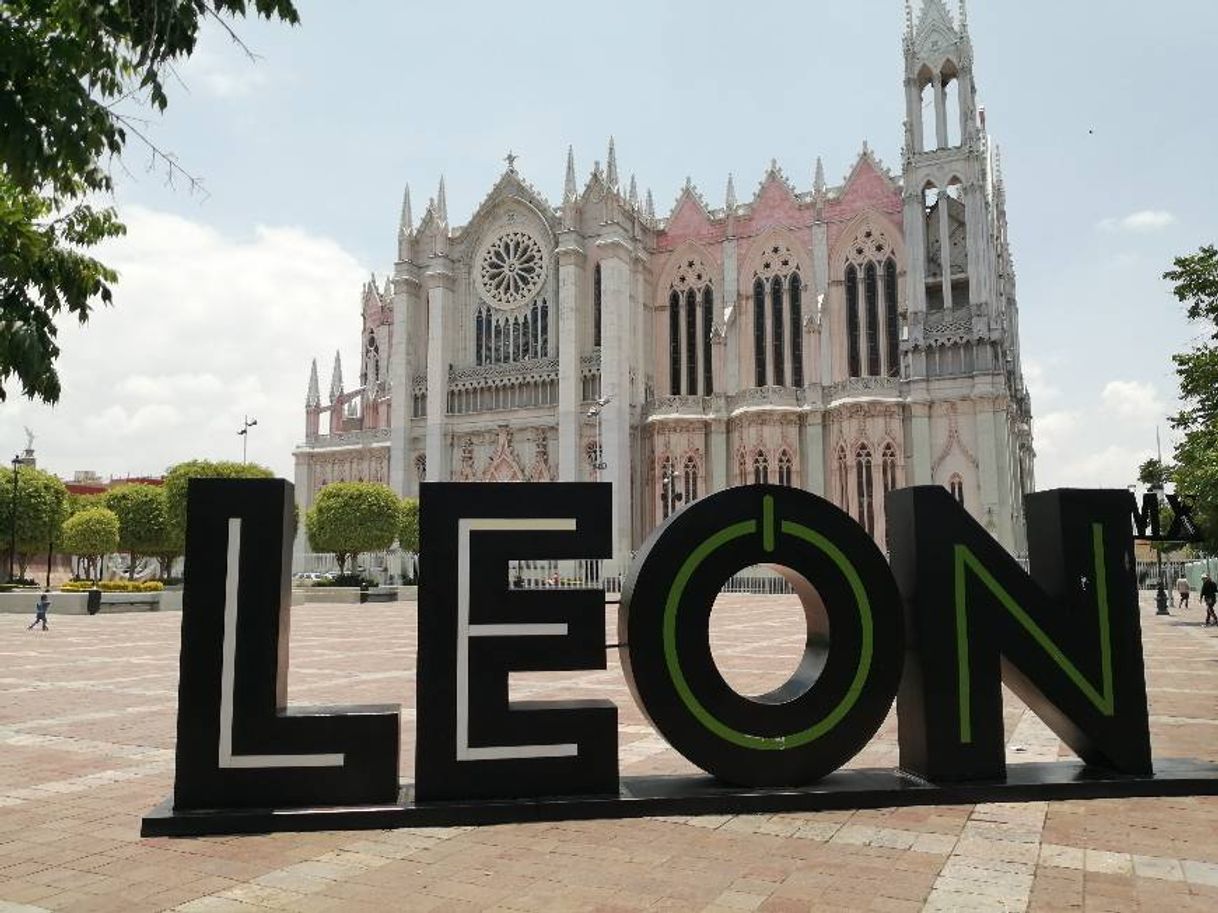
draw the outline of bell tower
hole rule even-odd
[[[908,296],[912,337],[927,315],[942,312],[964,316],[979,307],[992,314],[996,263],[989,225],[988,142],[979,116],[973,72],[973,49],[963,0],[955,21],[941,0],[924,0],[916,24],[911,3],[907,0],[904,43],[906,112],[904,160],[904,224],[909,253]]]

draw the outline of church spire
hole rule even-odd
[[[630,178],[628,196],[628,202],[632,208],[637,209],[639,204],[639,200],[637,186],[636,176],[632,173]]]
[[[906,38],[913,39],[914,28],[912,0],[905,0]]]
[[[824,195],[826,188],[825,173],[822,159],[819,155],[816,161],[814,183],[814,193],[818,198]]]
[[[569,145],[567,158],[563,200],[567,202],[575,199],[578,193],[577,186],[573,147]]]
[[[646,193],[645,202],[645,207],[644,211],[645,215],[648,219],[653,220],[656,218],[655,212],[654,201],[651,189],[649,188]]]
[[[448,221],[447,210],[445,180],[443,175],[441,175],[435,205],[435,211],[436,217],[440,224],[447,225]]]
[[[612,189],[616,189],[619,183],[614,138],[610,135],[607,155],[606,180],[607,186]]]
[[[320,398],[317,365],[315,357],[312,361],[306,397],[306,408],[315,408],[320,406]]]
[[[400,217],[399,230],[402,235],[409,234],[412,229],[413,225],[410,190],[409,184],[407,183],[404,190],[403,198]]]
[[[968,30],[968,17],[966,0],[959,0],[958,28],[961,35],[967,34]]]
[[[330,402],[332,403],[343,395],[343,383],[341,361],[341,354],[336,349],[329,394]]]
[[[729,215],[733,213],[737,206],[737,200],[732,173],[729,172],[726,189],[725,198],[725,206]]]

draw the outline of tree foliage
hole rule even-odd
[[[417,553],[419,549],[419,500],[414,498],[403,498],[401,504],[401,518],[399,528],[398,537],[400,548],[404,551]]]
[[[380,551],[388,548],[398,536],[401,524],[401,501],[389,487],[378,483],[356,482],[338,482],[322,488],[312,508],[306,513],[306,529],[310,546],[314,552],[334,553],[341,573],[345,572],[347,561],[364,552]]]
[[[60,527],[66,515],[68,494],[65,486],[57,477],[32,467],[21,466],[16,473],[16,543],[17,563],[20,576],[24,576],[26,568],[34,557],[46,555],[53,541],[57,541],[60,535]],[[13,473],[4,471],[0,476],[0,541],[4,555],[8,555],[13,532]]]
[[[156,556],[164,552],[168,528],[165,493],[160,486],[136,483],[118,486],[106,492],[103,505],[117,516],[120,526],[118,549],[129,554],[129,578],[133,579],[137,561],[144,556]]]
[[[191,478],[273,478],[274,474],[269,468],[253,463],[242,463],[227,461],[192,460],[177,464],[169,468],[164,478],[163,489],[166,507],[166,533],[161,551],[158,555],[164,568],[165,563],[182,554],[185,542],[187,492],[188,483]]]
[[[1218,247],[1208,245],[1200,248],[1197,253],[1176,258],[1173,269],[1163,275],[1171,283],[1176,297],[1187,306],[1187,317],[1203,327],[1202,341],[1188,351],[1173,356],[1184,408],[1173,420],[1173,427],[1184,432],[1184,438],[1175,450],[1175,466],[1172,475],[1178,492],[1194,502],[1194,517],[1201,525],[1206,536],[1203,548],[1210,554],[1218,553]]]
[[[63,551],[85,559],[89,568],[88,574],[91,579],[97,579],[97,571],[104,555],[118,550],[120,531],[119,519],[113,512],[105,508],[90,508],[76,513],[63,523]]]
[[[213,20],[235,37],[229,22],[250,12],[294,24],[300,21],[292,0],[140,0],[136,2],[92,2],[88,0],[6,0],[0,7],[0,402],[5,398],[5,383],[15,375],[24,395],[54,402],[59,398],[55,317],[65,311],[84,324],[98,301],[110,303],[117,274],[83,251],[125,230],[111,207],[96,208],[90,200],[114,187],[104,159],[121,154],[131,135],[145,142],[172,174],[181,170],[172,157],[161,154],[123,111],[123,104],[141,104],[162,112],[169,101],[164,82],[166,69],[193,53],[202,21]]]

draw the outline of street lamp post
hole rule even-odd
[[[8,579],[10,583],[15,583],[15,567],[18,500],[18,471],[21,461],[21,456],[17,455],[12,459],[13,475],[12,514],[10,548],[10,562]]]
[[[595,452],[596,457],[592,468],[596,471],[595,480],[600,482],[600,472],[608,466],[603,459],[601,435],[601,416],[604,407],[611,401],[612,397],[598,398],[586,414],[588,418],[594,418],[596,422]]]
[[[236,433],[243,438],[242,444],[243,448],[243,464],[247,462],[248,442],[248,437],[249,429],[258,424],[257,419],[250,419],[247,415],[243,417],[243,428]]]
[[[1167,594],[1164,584],[1164,574],[1162,552],[1163,545],[1159,543],[1156,552],[1158,577],[1158,586],[1155,599],[1156,603],[1156,615],[1161,616],[1169,615]],[[1155,510],[1159,509],[1160,500],[1164,490],[1161,483],[1151,489],[1155,496]]]

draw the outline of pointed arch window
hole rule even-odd
[[[768,458],[763,450],[758,450],[755,454],[753,462],[753,478],[754,484],[768,484],[769,480],[769,469]]]
[[[685,458],[683,469],[683,484],[684,504],[688,505],[698,498],[699,471],[697,462],[692,454]]]
[[[883,492],[886,494],[894,490],[897,486],[897,458],[895,449],[891,443],[887,443],[884,447],[881,455]]]
[[[511,328],[512,342],[512,361],[519,361],[521,357],[521,330],[519,318],[517,317],[512,320]]]
[[[593,347],[600,347],[602,343],[602,265],[598,262],[595,267],[594,272],[593,303]]]
[[[739,450],[737,464],[738,472],[738,485],[744,485],[748,484],[748,477],[747,458],[744,450]]]
[[[501,363],[505,360],[504,355],[503,326],[501,322],[496,321],[494,328],[494,344],[493,361],[496,363]]]
[[[480,366],[483,364],[485,343],[484,342],[484,318],[483,309],[479,308],[476,313],[475,328],[475,363]]]
[[[675,503],[672,495],[675,491],[676,479],[671,458],[665,457],[660,467],[659,482],[659,497],[663,519],[667,519],[675,510]]]
[[[793,461],[790,452],[783,448],[779,455],[777,465],[777,483],[781,486],[791,487],[793,484]]]
[[[686,292],[685,301],[685,351],[686,395],[697,395],[698,389],[698,354],[699,350],[698,325],[698,305],[696,292],[691,289]]]
[[[888,258],[884,268],[884,298],[887,350],[887,372],[889,377],[897,377],[900,373],[899,348],[899,327],[897,277],[897,267],[894,259]]]
[[[549,309],[547,300],[543,297],[540,302],[539,313],[539,341],[538,352],[540,357],[547,357],[549,353],[548,337],[549,331]]]
[[[708,285],[703,291],[702,297],[703,347],[703,395],[709,396],[714,393],[713,384],[712,339],[714,328],[714,318],[713,314],[714,298],[712,289]]]
[[[802,387],[804,383],[803,375],[802,296],[802,281],[799,273],[795,272],[790,275],[789,301],[792,374],[791,381],[793,386]]]
[[[964,493],[964,485],[962,477],[958,474],[953,474],[950,478],[948,487],[952,496],[959,504],[963,506],[965,502]]]
[[[681,296],[675,289],[669,296],[669,331],[670,353],[670,391],[672,395],[681,395],[681,367],[680,310]]]
[[[869,261],[864,268],[864,289],[866,308],[867,375],[872,376],[879,376],[881,372],[880,357],[878,287],[878,272],[874,261]]]
[[[856,488],[858,495],[858,522],[862,525],[869,535],[874,535],[874,497],[871,450],[865,444],[860,444],[855,454],[856,482]]]
[[[848,467],[846,451],[843,445],[838,447],[837,461],[838,505],[843,511],[849,512]]]
[[[521,319],[522,324],[521,341],[521,358],[526,360],[530,358],[533,352],[532,344],[533,332],[530,312],[527,310]]]
[[[767,381],[766,360],[765,307],[765,285],[761,279],[757,278],[754,283],[754,312],[753,316],[755,367],[755,386],[760,387],[766,386]]]
[[[785,385],[785,349],[784,324],[783,279],[776,276],[771,282],[771,295],[773,366],[773,383],[777,386]]]
[[[847,350],[848,372],[850,377],[857,377],[861,375],[860,362],[860,325],[858,275],[857,268],[852,264],[847,267],[844,278],[846,298],[847,336]]]

